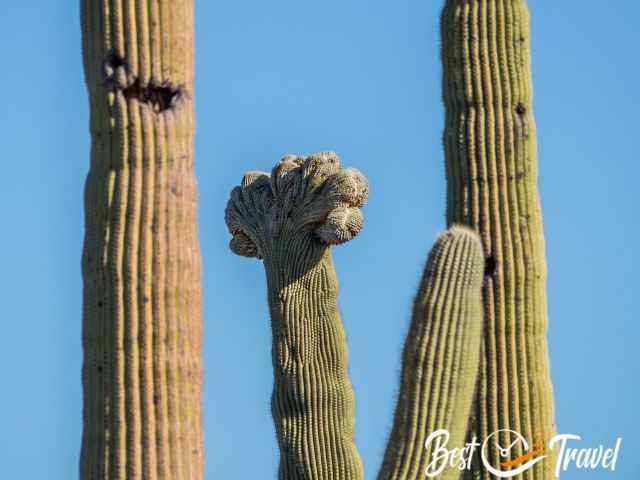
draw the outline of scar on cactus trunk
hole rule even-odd
[[[194,113],[191,94],[193,83],[193,0],[144,0],[92,2],[81,0],[85,76],[90,99],[92,144],[91,163],[85,189],[86,232],[83,259],[84,301],[83,328],[83,370],[84,404],[80,479],[131,479],[198,480],[203,478],[204,460],[201,403],[202,374],[201,263],[197,231],[197,198],[193,164]]]
[[[346,337],[337,304],[338,284],[329,247],[352,239],[361,229],[363,221],[360,209],[366,202],[368,190],[367,181],[356,169],[341,169],[338,157],[332,153],[322,153],[308,157],[286,156],[276,165],[271,174],[253,172],[246,175],[241,185],[233,190],[225,214],[226,223],[233,236],[230,247],[236,254],[264,259],[273,337],[272,357],[274,374],[272,409],[280,450],[279,478],[284,480],[303,479],[361,479],[363,474],[362,464],[354,443],[355,415],[354,395],[348,375],[348,358]]]
[[[441,21],[446,117],[444,140],[446,154],[448,189],[448,224],[467,224],[480,234],[487,259],[487,275],[483,291],[485,324],[484,349],[478,392],[474,409],[474,432],[480,440],[499,430],[510,429],[522,434],[530,443],[540,436],[548,441],[555,431],[553,395],[549,369],[547,333],[546,273],[542,220],[537,182],[538,176],[535,123],[533,118],[529,18],[525,0],[447,0]],[[525,479],[552,479],[554,460],[549,458],[517,477]],[[503,460],[496,446],[491,442],[487,458],[495,467]],[[480,478],[492,478],[488,471],[478,464],[474,474]],[[504,446],[512,443],[504,431],[499,440]],[[525,454],[519,443],[512,452],[514,457]]]

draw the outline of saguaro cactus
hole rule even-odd
[[[538,435],[548,439],[555,430],[552,391],[549,369],[547,338],[546,271],[540,203],[537,185],[538,172],[530,64],[528,11],[525,0],[447,0],[442,17],[442,34],[446,123],[444,136],[448,182],[448,220],[450,224],[467,224],[480,233],[487,260],[485,287],[483,291],[485,324],[484,355],[475,407],[475,430],[480,439],[503,428],[519,432],[530,442]],[[543,461],[517,478],[552,479],[553,461]],[[502,461],[495,443],[490,442],[488,458],[495,467]],[[475,473],[482,478],[491,478],[488,471],[478,466]],[[513,443],[506,433],[499,438],[504,446]],[[512,452],[513,456],[523,454],[520,442]]]
[[[347,343],[337,305],[338,286],[329,246],[351,240],[361,229],[363,220],[360,209],[367,200],[368,190],[366,179],[355,169],[341,170],[338,157],[331,152],[306,157],[288,156],[275,166],[271,175],[259,172],[247,173],[240,186],[233,190],[224,216],[232,237],[230,248],[239,255],[264,259],[273,332],[274,389],[272,407],[281,452],[279,476],[282,480],[313,479],[362,479],[362,466],[353,440],[355,420],[353,393],[347,372]],[[413,319],[405,348],[402,385],[394,429],[380,479],[421,478],[429,456],[423,446],[429,428],[444,428],[452,432],[451,445],[462,446],[468,426],[469,411],[475,388],[481,340],[481,287],[484,261],[479,238],[468,228],[453,228],[439,239],[431,254],[415,304]]]
[[[83,259],[84,297],[83,344],[84,423],[80,467],[81,479],[140,479],[195,480],[203,478],[203,435],[201,425],[201,263],[196,228],[196,193],[192,149],[194,122],[192,98],[193,70],[193,6],[191,0],[107,0],[100,2],[81,0],[85,74],[91,106],[92,155],[85,191],[86,231]]]
[[[360,209],[366,201],[368,189],[366,180],[357,170],[341,169],[338,157],[332,153],[323,153],[307,157],[287,156],[278,163],[271,174],[252,172],[245,176],[240,187],[233,189],[225,214],[226,223],[233,236],[230,246],[236,254],[264,259],[273,334],[272,358],[274,373],[272,408],[280,449],[279,478],[283,480],[309,479],[357,480],[363,477],[362,464],[354,443],[355,414],[354,397],[348,374],[348,358],[346,338],[337,304],[338,284],[329,246],[350,240],[361,230],[362,220]]]
[[[467,228],[452,227],[448,232],[440,236],[430,254],[414,304],[413,317],[404,348],[400,393],[396,409],[394,425],[379,476],[380,480],[402,480],[426,478],[427,471],[441,479],[459,479],[460,471],[443,462],[435,462],[433,466],[428,466],[433,460],[432,443],[428,449],[425,443],[430,434],[444,428],[449,434],[447,448],[462,448],[465,442],[478,373],[482,335],[482,305],[481,294],[484,261],[482,247],[477,235]]]

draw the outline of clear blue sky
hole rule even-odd
[[[410,305],[429,247],[444,224],[445,186],[441,137],[444,116],[441,100],[438,19],[442,2],[360,0],[309,1],[197,1],[197,171],[200,188],[200,232],[204,258],[207,478],[275,478],[277,453],[269,407],[271,387],[270,340],[263,265],[231,255],[222,213],[230,190],[247,170],[268,169],[283,154],[335,149],[346,164],[360,168],[370,179],[371,191],[365,229],[360,238],[334,251],[341,284],[341,306],[350,342],[352,378],[357,397],[357,440],[370,479],[376,474],[389,430],[397,387],[401,347],[409,319]],[[544,210],[549,271],[550,346],[559,431],[583,434],[586,444],[612,443],[622,435],[622,453],[616,474],[570,472],[564,479],[640,478],[639,351],[640,337],[638,215],[640,63],[638,59],[640,4],[633,0],[531,0],[535,96],[540,152],[540,184]],[[82,190],[89,154],[88,103],[82,73],[77,0],[4,1],[0,22],[2,53],[0,128],[2,179],[0,190],[0,302],[3,311],[0,338],[0,466],[2,479],[76,479],[81,430],[80,259],[83,234]]]

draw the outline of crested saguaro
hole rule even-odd
[[[363,219],[360,209],[367,201],[368,187],[366,179],[356,169],[342,169],[339,158],[331,151],[305,157],[294,155],[285,156],[274,168],[271,174],[252,172],[246,174],[240,186],[233,188],[225,213],[226,223],[233,237],[230,244],[231,250],[238,255],[263,259],[266,272],[273,338],[272,357],[274,376],[272,410],[280,449],[279,480],[358,480],[363,478],[363,467],[354,442],[355,426],[355,407],[354,394],[348,374],[348,356],[346,336],[338,307],[338,284],[330,247],[351,240],[362,229]]]
[[[81,480],[194,480],[203,479],[202,370],[201,260],[197,232],[197,198],[192,145],[194,130],[193,85],[193,0],[81,0],[84,66],[91,108],[91,162],[85,189],[86,231],[83,258],[84,300],[83,325],[83,350],[84,420],[80,467]]]

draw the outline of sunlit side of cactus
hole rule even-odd
[[[197,236],[196,187],[193,169],[193,6],[191,0],[82,0],[82,30],[85,73],[91,108],[92,160],[85,188],[86,231],[83,258],[84,297],[83,346],[84,423],[80,467],[81,480],[128,479],[197,480],[203,478],[203,440],[201,406],[202,371],[201,356],[201,260]]]

